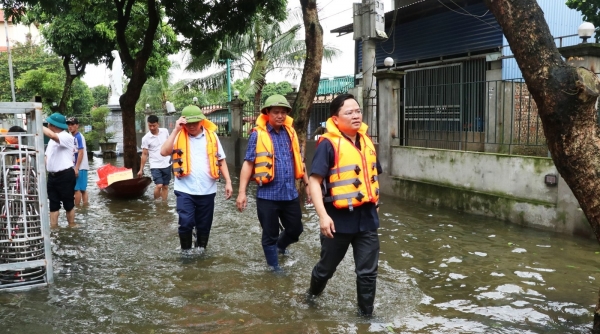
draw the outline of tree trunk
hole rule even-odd
[[[575,195],[597,238],[600,243],[600,179],[600,142],[595,105],[600,91],[600,82],[595,74],[588,69],[571,67],[564,62],[555,45],[542,11],[535,0],[484,0],[488,7],[495,16],[507,39],[522,73],[528,88],[537,105],[549,149],[554,163],[558,171]],[[594,331],[600,331],[600,295],[594,317]]]
[[[65,115],[66,107],[69,98],[73,80],[76,78],[70,74],[69,63],[71,59],[67,57],[63,57],[63,67],[65,70],[66,77],[65,78],[65,82],[63,88],[63,92],[57,110],[59,112]]]
[[[307,139],[308,124],[310,117],[310,109],[318,88],[321,72],[323,53],[323,30],[320,24],[318,16],[317,4],[317,0],[300,0],[303,16],[303,21],[305,29],[306,57],[305,63],[297,97],[294,103],[293,108],[294,126],[299,138],[301,149],[304,153]]]
[[[137,150],[135,126],[135,105],[139,98],[143,86],[147,79],[145,68],[153,49],[154,38],[160,21],[156,0],[146,0],[149,20],[144,36],[144,40],[142,48],[135,54],[135,58],[132,56],[125,36],[127,27],[130,23],[130,17],[132,8],[136,0],[113,0],[117,9],[116,37],[120,50],[120,56],[125,65],[130,68],[132,74],[125,93],[120,97],[119,101],[122,111],[123,133],[123,142],[124,164],[126,168],[131,168],[135,175],[140,168],[140,160],[137,154]]]

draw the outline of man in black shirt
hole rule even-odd
[[[307,294],[310,299],[320,295],[329,280],[344,257],[350,244],[352,245],[357,277],[357,297],[360,315],[369,316],[373,313],[379,252],[379,241],[377,231],[379,224],[378,214],[379,190],[377,177],[381,172],[381,168],[377,160],[373,143],[366,134],[367,125],[362,122],[362,113],[358,104],[353,95],[343,94],[333,99],[330,109],[330,117],[326,123],[327,131],[320,140],[313,159],[309,185],[312,199],[320,220],[321,258],[312,271],[310,287]]]

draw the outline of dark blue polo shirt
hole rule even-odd
[[[324,203],[325,209],[334,222],[336,233],[354,233],[375,230],[379,227],[379,220],[375,204],[371,203],[366,203],[354,208],[353,211],[347,209],[337,209],[330,201],[329,203]],[[323,177],[326,181],[329,177],[331,168],[335,165],[335,153],[330,140],[323,140],[318,145],[312,162],[311,173]],[[377,168],[378,174],[382,174],[382,169],[378,161]],[[358,146],[360,150],[360,140]],[[320,189],[324,189],[323,184]],[[327,196],[331,196],[328,192]]]

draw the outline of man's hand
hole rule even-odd
[[[243,211],[247,206],[247,197],[245,193],[244,192],[240,192],[236,200],[236,204],[238,211],[243,212]]]
[[[74,167],[75,174],[76,178],[78,177],[79,173],[79,169],[76,167]]]
[[[187,121],[185,117],[183,116],[182,116],[176,121],[174,130],[176,131],[180,131],[182,129],[183,125],[187,124]]]
[[[312,201],[310,189],[308,183],[307,183],[305,187],[307,198],[307,204],[312,204]]]
[[[335,233],[335,230],[334,223],[330,216],[326,215],[322,215],[324,216],[320,218],[320,230],[323,235],[328,238],[332,238],[334,237],[333,233]]]
[[[231,181],[227,181],[225,187],[225,194],[226,200],[230,199],[232,197],[233,191],[232,185]]]
[[[143,173],[143,169],[140,168],[140,169],[137,174],[138,179],[139,178],[142,177]]]

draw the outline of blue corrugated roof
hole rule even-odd
[[[464,54],[471,52],[490,50],[499,48],[502,44],[502,32],[494,17],[483,3],[463,7],[463,10],[471,14],[472,16],[461,14],[451,10],[415,20],[395,25],[393,36],[384,42],[377,43],[376,50],[376,66],[383,66],[383,60],[387,57],[391,57],[398,63]],[[362,64],[362,48],[359,42],[358,53],[358,64]]]

